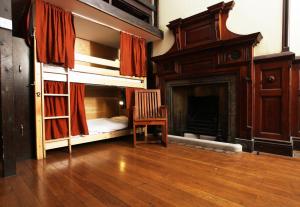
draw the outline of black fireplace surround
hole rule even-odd
[[[167,82],[166,93],[166,100],[169,110],[169,132],[174,135],[183,136],[185,132],[199,135],[204,135],[215,136],[217,141],[228,142],[234,142],[234,138],[236,138],[236,115],[237,111],[236,102],[236,76],[232,75],[227,75],[223,76],[211,76],[188,80],[171,81]]]

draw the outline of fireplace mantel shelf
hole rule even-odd
[[[152,60],[157,63],[178,57],[192,54],[193,53],[199,53],[204,51],[226,49],[226,48],[230,49],[230,47],[243,44],[244,45],[250,45],[248,46],[253,47],[255,46],[261,41],[263,37],[261,33],[257,32],[252,34],[246,35],[231,39],[225,40],[220,40],[200,45],[195,47],[182,49],[177,51],[172,51],[160,56],[153,57]]]

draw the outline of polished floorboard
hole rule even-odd
[[[34,160],[20,161],[17,166],[17,177],[0,178],[0,207],[30,206],[47,207],[64,206],[73,207],[114,206],[118,207],[127,206],[178,206],[182,207],[189,206],[226,206],[231,207],[242,206],[261,207],[300,206],[300,159],[262,154],[258,155],[246,153],[236,154],[221,153],[174,144],[170,144],[168,148],[153,144],[142,144],[133,149],[124,141],[96,143],[75,147],[71,156],[61,150],[49,152],[46,160],[38,161]]]

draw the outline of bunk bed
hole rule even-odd
[[[36,140],[36,155],[37,159],[41,159],[46,158],[46,151],[49,150],[64,147],[68,147],[70,154],[72,150],[72,146],[80,144],[98,141],[113,138],[129,135],[133,133],[127,117],[121,114],[121,116],[107,117],[97,117],[87,120],[88,135],[81,135],[72,136],[71,105],[71,86],[75,84],[80,84],[98,86],[107,86],[127,88],[142,88],[146,89],[147,85],[147,78],[142,75],[125,75],[121,75],[120,69],[122,65],[119,59],[122,55],[118,54],[116,59],[100,57],[94,54],[87,54],[79,50],[74,50],[73,66],[69,68],[64,65],[62,66],[42,63],[41,58],[41,51],[51,49],[51,46],[47,48],[47,45],[41,48],[41,44],[38,43],[37,32],[35,32],[33,43],[34,57],[34,68],[35,80],[34,84],[35,92],[35,108]],[[72,13],[74,22],[74,26],[79,35],[78,37],[76,32],[76,38],[81,38],[93,42],[99,43],[99,42],[89,38],[89,32],[93,32],[97,34],[101,33],[102,29],[107,30],[107,28],[114,30],[118,35],[123,34],[122,30],[102,23],[87,16],[75,13],[71,10],[66,14],[66,18],[70,18],[70,13]],[[45,99],[49,100],[49,97],[66,99],[66,113],[62,115],[46,115],[45,111]],[[48,133],[46,137],[46,123],[49,123],[49,120],[65,120],[67,127],[67,133],[62,137],[49,138]],[[62,93],[52,93],[45,90],[45,82],[60,82],[66,85],[67,90]],[[42,24],[38,24],[36,20],[32,16],[32,20],[37,28],[46,27]],[[39,36],[42,37],[41,31],[38,32]],[[38,0],[39,6],[42,0]],[[45,15],[43,12],[39,15]],[[36,2],[35,7],[38,7]],[[48,42],[48,39],[43,40]],[[111,36],[107,36],[109,39]]]
[[[108,69],[100,67],[88,66],[75,63],[75,67],[73,70],[69,70],[62,67],[40,63],[35,61],[36,86],[40,92],[37,92],[36,100],[36,104],[40,104],[41,108],[41,113],[36,115],[37,126],[40,130],[40,134],[37,134],[37,154],[41,155],[37,158],[45,158],[47,150],[63,147],[69,147],[69,151],[71,152],[71,146],[86,143],[124,136],[132,134],[132,129],[128,128],[128,118],[123,116],[108,118],[100,118],[93,120],[88,120],[89,135],[71,136],[70,127],[71,129],[70,116],[70,92],[69,88],[71,83],[81,83],[94,85],[142,88],[146,88],[146,78],[140,77],[122,76],[119,71],[120,63],[118,59],[114,61],[96,57],[75,53],[75,61],[85,62],[100,65],[114,69]],[[44,108],[45,104],[44,101],[46,96],[59,96],[68,98],[68,107],[69,111],[68,115],[64,116],[48,117],[44,116]],[[69,131],[69,137],[47,140],[45,138],[45,119],[68,119]],[[53,81],[66,82],[68,85],[68,94],[48,94],[44,93],[44,81]]]

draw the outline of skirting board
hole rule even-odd
[[[242,145],[238,144],[226,143],[214,141],[197,139],[193,138],[181,137],[183,136],[168,135],[169,140],[188,144],[192,145],[199,146],[206,148],[212,148],[212,149],[228,151],[233,152],[242,152]]]
[[[250,153],[254,151],[254,140],[252,139],[247,139],[235,138],[235,143],[240,144],[241,144],[244,152],[250,152]]]
[[[293,157],[293,147],[292,143],[288,142],[282,142],[272,141],[260,139],[255,139],[254,142],[254,150],[258,152],[263,152],[275,154],[289,156]]]
[[[293,137],[292,141],[293,139],[293,150],[295,150],[300,151],[300,138],[298,137]]]

